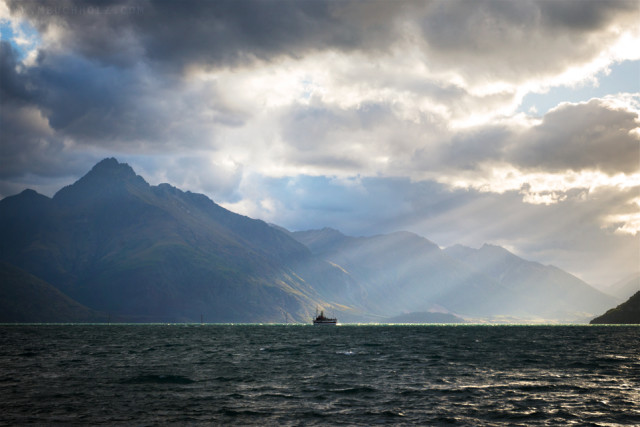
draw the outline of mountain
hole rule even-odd
[[[263,222],[230,212],[202,195],[182,191],[167,184],[151,186],[128,165],[106,158],[77,182],[60,190],[50,199],[31,190],[0,200],[0,260],[22,270],[51,285],[71,299],[96,311],[111,313],[136,321],[196,321],[202,316],[208,321],[241,322],[283,321],[286,316],[297,321],[308,321],[317,306],[329,307],[345,320],[363,311],[347,304],[348,295],[359,295],[359,285],[340,269],[313,256],[308,249],[285,233]]]
[[[635,274],[627,277],[615,283],[608,288],[607,292],[624,300],[635,294],[636,292],[640,291],[640,272]]]
[[[517,319],[524,321],[544,319],[566,321],[586,321],[594,314],[602,311],[615,303],[615,299],[593,288],[576,277],[555,267],[527,261],[498,246],[484,245],[480,250],[458,245],[442,250],[435,243],[411,233],[401,232],[369,237],[350,237],[330,228],[291,233],[295,238],[306,245],[313,253],[342,268],[364,286],[368,299],[368,307],[391,317],[403,312],[430,312],[435,307],[470,318]]]
[[[486,244],[479,249],[475,249],[459,245],[453,246],[444,250],[448,255],[458,260],[476,271],[493,279],[510,290],[515,297],[509,301],[510,307],[518,307],[543,318],[554,319],[571,319],[582,320],[592,314],[599,312],[615,304],[615,298],[601,292],[574,276],[554,266],[545,266],[536,262],[527,261],[515,255],[502,247]]]
[[[339,231],[328,227],[326,227],[320,230],[310,230],[293,232],[292,236],[304,244],[314,253],[321,255],[333,252],[337,252],[342,246],[356,239],[345,235]]]
[[[389,318],[434,318],[436,312],[473,318],[547,319],[584,320],[615,305],[617,301],[560,269],[526,261],[497,246],[486,245],[479,249],[456,246],[444,250],[429,240],[407,231],[368,237],[350,237],[330,228],[292,233],[277,226],[230,212],[205,196],[178,189],[167,184],[151,186],[128,165],[106,158],[91,169],[86,175],[49,198],[29,189],[0,201],[0,275],[2,299],[0,318],[7,321],[91,321],[109,316],[116,321],[199,321],[201,314],[207,322],[280,322],[286,319],[308,322],[318,306],[337,314],[341,322],[362,321],[382,321]]]
[[[108,316],[91,310],[68,297],[51,285],[20,269],[0,261],[0,304],[0,322],[95,322],[108,320]]]
[[[640,324],[640,291],[638,291],[625,302],[619,305],[615,308],[609,310],[604,314],[594,319],[589,323],[594,324]]]
[[[401,232],[369,237],[350,237],[331,228],[291,233],[295,238],[309,247],[313,253],[342,268],[364,287],[368,300],[368,307],[385,316],[394,316],[404,312],[425,312],[444,307],[450,312],[476,316],[486,316],[499,312],[505,303],[505,299],[510,297],[510,291],[494,280],[476,272],[446,254],[434,243],[413,233]]]

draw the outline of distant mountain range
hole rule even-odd
[[[386,316],[393,316],[405,312],[426,312],[434,310],[442,310],[476,316],[484,316],[496,313],[510,296],[507,289],[489,278],[474,271],[446,254],[434,243],[413,233],[401,232],[370,237],[350,237],[332,229],[326,228],[321,230],[298,232],[291,234],[307,246],[313,253],[342,268],[365,287],[370,308]]]
[[[589,313],[596,312],[607,304],[616,303],[616,299],[597,290],[576,277],[554,266],[546,266],[539,263],[525,260],[498,246],[486,244],[479,249],[472,249],[458,245],[445,249],[446,253],[509,289],[514,297],[509,299],[508,304],[514,314],[523,315],[522,309],[530,314],[550,319],[574,316],[576,320],[587,320]]]
[[[620,298],[620,299],[624,300],[635,294],[636,292],[640,291],[640,273],[638,273],[627,277],[615,283],[608,288],[607,291],[610,294]]]
[[[105,159],[79,180],[49,198],[31,190],[0,200],[0,321],[199,321],[202,316],[206,322],[256,322],[309,321],[317,306],[337,315],[340,321],[398,321],[415,319],[459,321],[454,315],[475,319],[552,319],[584,322],[620,302],[559,269],[526,261],[497,246],[486,245],[479,249],[456,246],[443,250],[425,238],[406,232],[368,237],[350,237],[332,229],[292,232],[228,211],[204,196],[180,190],[167,184],[152,186],[130,168],[114,159]]]
[[[587,321],[597,312],[618,303],[616,299],[595,289],[576,277],[555,267],[527,261],[498,246],[484,245],[480,250],[458,245],[442,250],[433,242],[411,233],[403,232],[370,237],[350,237],[330,228],[320,230],[297,232],[292,235],[310,248],[313,253],[345,269],[359,282],[365,283],[370,301],[376,310],[386,314],[399,311],[424,311],[445,309],[451,312],[477,318],[534,320],[545,319]]]
[[[437,323],[442,324],[465,323],[465,320],[455,315],[449,313],[427,312],[414,312],[400,315],[385,319],[384,322],[387,323],[412,324]]]

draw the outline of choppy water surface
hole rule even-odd
[[[0,425],[52,424],[107,425],[208,424],[324,425],[421,424],[502,425],[595,424],[640,424],[640,328],[629,326],[346,326],[339,327],[213,325],[0,325]]]

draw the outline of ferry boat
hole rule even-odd
[[[323,325],[331,326],[335,326],[337,323],[337,318],[333,318],[325,317],[324,315],[324,311],[322,310],[319,315],[316,316],[313,320],[313,324],[316,325],[325,326]]]

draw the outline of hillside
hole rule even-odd
[[[358,293],[357,285],[339,269],[312,256],[309,250],[288,235],[261,221],[235,214],[217,205],[205,196],[179,190],[167,184],[151,186],[128,166],[106,158],[77,182],[62,189],[51,199],[29,190],[0,201],[0,259],[24,270],[50,284],[69,297],[92,309],[146,321],[195,321],[202,315],[209,321],[239,322],[256,321],[283,321],[286,312],[290,319],[308,321],[316,306],[328,306],[347,315],[358,312],[344,304],[342,293]],[[337,298],[343,303],[340,307],[333,307]]]
[[[93,311],[66,296],[51,285],[20,269],[0,261],[0,304],[0,322],[95,322],[108,320],[108,315]]]
[[[297,232],[291,234],[315,254],[343,268],[366,288],[369,305],[379,312],[394,316],[401,312],[427,312],[434,308],[470,317],[495,318],[502,316],[519,319],[523,321],[544,319],[564,321],[587,321],[594,314],[602,311],[615,303],[615,299],[596,290],[576,277],[553,266],[546,266],[520,258],[499,246],[485,245],[479,250],[458,245],[442,250],[433,242],[411,233],[401,232],[369,237],[351,237],[329,228]]]
[[[638,291],[625,302],[619,305],[615,308],[609,310],[604,314],[593,319],[590,323],[593,324],[640,324],[640,291]]]
[[[624,300],[628,299],[630,297],[640,290],[640,273],[625,278],[615,283],[608,288],[607,292]]]
[[[383,315],[394,316],[404,312],[428,312],[436,308],[467,315],[486,316],[500,311],[509,295],[509,291],[495,281],[471,270],[463,264],[448,256],[435,244],[424,238],[409,232],[400,232],[369,237],[348,237],[335,230],[326,229],[293,233],[294,237],[306,245],[316,254],[344,269],[365,287],[370,305]]]
[[[445,250],[447,254],[460,261],[476,271],[489,277],[511,290],[515,297],[508,302],[513,307],[521,307],[543,318],[556,319],[572,319],[586,321],[590,314],[597,313],[615,304],[616,299],[601,292],[574,276],[554,266],[545,266],[539,263],[525,260],[498,246],[485,244],[479,249],[468,248],[460,245],[456,245]]]

